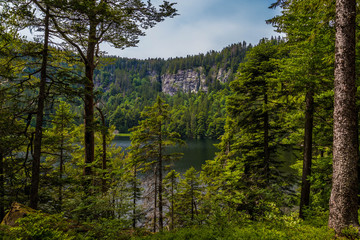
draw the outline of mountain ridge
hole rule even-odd
[[[244,59],[247,50],[253,46],[247,45],[245,41],[241,43],[232,44],[219,51],[210,51],[205,54],[200,54],[191,56],[183,57],[170,58],[166,60],[158,58],[143,60],[117,57],[113,59],[112,63],[95,72],[95,85],[106,90],[109,88],[111,83],[119,84],[119,78],[127,78],[135,73],[139,74],[139,78],[147,78],[153,82],[157,81],[160,85],[161,92],[171,95],[175,95],[179,91],[196,93],[200,91],[208,92],[217,85],[226,83],[231,81],[237,70],[238,66]],[[120,74],[121,70],[127,72],[128,76],[126,77]],[[125,86],[119,91],[128,91]]]

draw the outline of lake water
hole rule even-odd
[[[206,160],[209,160],[214,158],[216,152],[218,151],[214,144],[216,144],[220,141],[211,139],[188,139],[185,146],[181,146],[171,147],[171,152],[179,152],[184,154],[182,159],[174,162],[174,169],[178,172],[183,173],[192,166],[197,170],[201,170],[201,165],[205,163]],[[116,137],[113,142],[118,146],[120,146],[124,149],[130,146],[131,142],[129,137]]]

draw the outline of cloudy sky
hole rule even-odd
[[[170,2],[177,2],[176,7],[179,15],[171,19],[167,19],[157,25],[153,28],[147,31],[146,36],[140,38],[140,42],[137,47],[123,50],[115,49],[108,46],[101,47],[110,55],[116,55],[122,57],[137,58],[141,59],[152,58],[166,58],[180,56],[192,55],[200,53],[205,53],[210,50],[214,50],[218,51],[231,44],[245,41],[256,45],[261,38],[266,37],[276,36],[277,34],[272,26],[265,23],[265,20],[269,19],[278,14],[279,10],[268,9],[268,6],[275,0],[167,0]],[[161,2],[160,0],[154,0],[153,4]]]

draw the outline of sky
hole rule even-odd
[[[179,15],[159,23],[153,28],[146,31],[146,36],[140,37],[140,41],[137,47],[128,48],[123,50],[113,48],[108,45],[103,45],[102,50],[106,51],[108,55],[115,55],[121,57],[144,59],[151,58],[165,58],[184,57],[188,55],[194,55],[212,50],[218,51],[231,44],[245,41],[254,45],[258,43],[261,38],[265,37],[278,36],[271,25],[267,25],[265,21],[280,13],[279,9],[274,10],[268,8],[274,0],[167,0],[170,2],[178,2],[175,6]],[[153,0],[154,5],[161,3],[161,0]]]

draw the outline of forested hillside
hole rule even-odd
[[[171,116],[175,119],[171,129],[180,133],[183,138],[202,138],[206,137],[217,138],[222,134],[225,121],[225,99],[228,94],[229,84],[234,78],[240,63],[244,60],[247,51],[252,47],[244,42],[230,45],[219,52],[214,51],[184,58],[165,59],[153,59],[143,60],[120,58],[105,58],[106,65],[95,72],[96,85],[100,101],[105,105],[108,116],[109,125],[114,125],[119,132],[126,133],[128,129],[135,126],[140,119],[140,112],[147,106],[152,105],[157,95],[161,94],[171,106]]]

